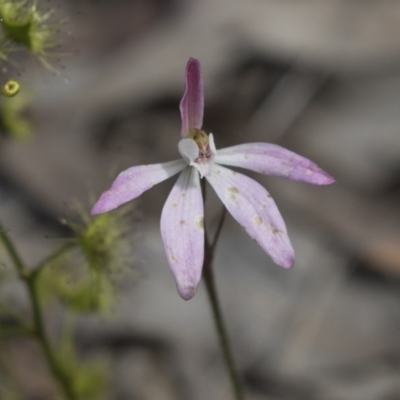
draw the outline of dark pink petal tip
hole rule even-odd
[[[181,117],[182,121],[182,137],[187,137],[193,129],[201,129],[203,121],[204,104],[203,83],[200,62],[194,58],[189,58],[186,68],[185,79],[185,91],[180,104]]]

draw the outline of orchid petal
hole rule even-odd
[[[306,158],[275,144],[259,143],[249,143],[218,150],[218,154],[215,158],[216,163],[244,168],[268,175],[274,175],[288,178],[292,180],[301,181],[317,185],[327,185],[335,182],[334,178],[321,169],[313,162]]]
[[[179,152],[184,160],[190,165],[198,158],[199,154],[199,148],[195,141],[193,139],[185,138],[187,139],[182,139],[178,144],[178,148]]]
[[[178,292],[183,299],[188,300],[192,298],[195,294],[200,280],[204,258],[204,229],[203,222],[204,216],[203,203],[199,175],[195,168],[188,167],[181,173],[168,198],[163,208],[161,219],[161,233],[168,262],[175,278]]]
[[[136,198],[155,185],[165,180],[183,170],[187,164],[182,160],[177,160],[165,163],[148,165],[131,167],[119,174],[113,183],[110,189],[104,192],[91,210],[92,215],[106,212],[114,209],[127,202]]]
[[[204,104],[203,83],[200,64],[198,60],[191,57],[187,63],[185,79],[185,91],[180,104],[181,117],[182,121],[182,129],[181,133],[182,137],[187,137],[193,129],[201,129],[203,121]]]
[[[212,174],[206,178],[233,217],[244,227],[246,231],[271,257],[275,263],[284,267],[288,268],[292,266],[294,262],[294,251],[287,233],[285,224],[275,203],[269,194],[262,186],[252,179],[246,176],[218,165],[214,165]]]

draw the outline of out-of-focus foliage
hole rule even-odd
[[[81,211],[81,215],[83,224],[70,224],[77,236],[78,241],[86,260],[87,265],[91,271],[95,272],[104,273],[115,271],[121,268],[127,261],[127,253],[129,249],[127,241],[122,239],[129,228],[127,215],[133,210],[129,204],[128,207],[122,208],[113,213],[104,213],[91,217]]]
[[[62,37],[59,32],[60,27],[64,24],[65,20],[58,20],[53,17],[54,11],[50,9],[43,11],[38,7],[36,0],[0,0],[0,61],[17,67],[17,63],[11,58],[11,53],[20,50],[26,50],[39,60],[44,67],[57,75],[58,71],[50,60],[62,55],[55,50],[62,44]],[[17,97],[14,99],[4,100],[1,105],[0,118],[0,123],[5,133],[17,140],[23,140],[31,136],[32,130],[31,123],[23,113],[31,99],[29,95],[25,92],[15,96],[19,91],[19,82],[9,79],[1,88],[1,93],[7,97]],[[3,72],[7,71],[6,67]]]
[[[17,394],[14,392],[10,391],[6,391],[2,396],[1,398],[4,400],[22,400],[22,397]]]
[[[113,304],[114,294],[112,280],[118,274],[123,273],[124,268],[127,264],[129,248],[126,236],[128,225],[126,215],[131,206],[112,213],[107,213],[92,217],[82,212],[82,221],[78,223],[68,223],[77,238],[78,250],[58,261],[45,267],[40,274],[38,282],[42,300],[59,299],[65,303],[69,309],[87,312],[108,312]]]
[[[78,267],[72,263],[65,261],[62,265],[58,264],[45,268],[40,275],[39,283],[41,299],[46,302],[50,300],[58,299],[65,303],[69,309],[77,311],[100,311],[105,312],[109,310],[112,302],[112,291],[110,282],[100,275],[95,275],[81,266]]]
[[[1,386],[0,389],[0,398],[3,400],[21,400],[24,398],[20,395],[19,395],[15,387],[5,387]]]
[[[32,124],[28,117],[24,115],[31,101],[31,94],[25,90],[21,90],[19,94],[11,97],[3,97],[1,102],[0,117],[0,124],[5,133],[17,140],[23,141],[30,138],[33,132]]]
[[[25,323],[26,317],[21,312],[16,312],[6,304],[0,303],[0,335],[6,337],[21,335],[35,338],[49,350],[44,351],[55,375],[64,391],[77,400],[99,400],[108,398],[108,385],[110,374],[109,364],[105,357],[90,357],[86,361],[77,356],[74,343],[75,328],[71,321],[81,312],[103,313],[109,311],[116,294],[113,289],[115,273],[123,273],[128,260],[127,256],[130,251],[127,234],[129,223],[127,213],[133,207],[129,206],[115,212],[92,217],[81,210],[81,222],[67,223],[75,236],[69,239],[76,244],[68,243],[58,249],[34,269],[30,270],[24,266],[10,271],[14,276],[18,272],[17,276],[26,282],[28,288],[35,288],[28,291],[34,298],[33,308],[36,312],[33,325],[29,322]],[[45,315],[45,309],[49,301],[62,303],[64,307],[64,327],[62,337],[54,344],[41,334],[43,328],[41,315]],[[1,378],[0,381],[0,398],[15,400],[14,391],[2,386]],[[4,247],[12,253],[8,238],[3,236]],[[19,271],[26,269],[26,274]]]
[[[19,91],[20,90],[20,86],[19,82],[13,79],[9,79],[1,88],[1,93],[6,96],[8,97],[12,97],[16,95]]]
[[[9,60],[8,52],[19,47],[24,47],[40,60],[45,67],[54,72],[57,72],[49,61],[53,54],[54,48],[60,44],[60,40],[57,34],[57,30],[64,21],[51,22],[52,10],[44,12],[40,11],[35,0],[0,0],[0,14],[2,31],[1,36],[0,48],[1,48],[0,57],[4,60]]]
[[[101,357],[97,357],[86,361],[79,358],[76,355],[71,337],[70,329],[67,330],[57,354],[59,362],[70,382],[71,387],[77,399],[88,400],[100,400],[108,398],[108,380],[110,374],[109,365],[106,359]]]

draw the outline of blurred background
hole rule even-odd
[[[31,56],[17,55],[17,67],[4,63],[3,77],[17,77],[28,100],[22,111],[33,132],[26,140],[16,140],[4,127],[0,140],[0,217],[25,259],[32,266],[61,242],[66,233],[60,219],[76,217],[75,201],[88,211],[98,195],[108,187],[117,173],[129,166],[176,160],[180,126],[179,102],[183,93],[184,71],[189,56],[201,60],[205,85],[205,130],[214,134],[217,148],[257,141],[276,143],[311,159],[338,179],[334,186],[318,187],[250,173],[270,191],[281,211],[297,254],[293,270],[281,270],[229,216],[223,229],[215,261],[216,280],[236,358],[249,399],[303,400],[400,400],[400,3],[391,1],[287,0],[68,0],[50,2],[38,0],[38,8],[57,10],[55,14],[67,19],[60,34],[63,42],[55,66],[62,75],[54,75]],[[80,357],[89,358],[102,354],[110,359],[110,399],[175,400],[231,399],[231,394],[203,284],[195,298],[185,303],[178,295],[164,255],[159,229],[161,209],[175,178],[153,188],[135,201],[135,210],[126,216],[132,227],[129,279],[117,286],[117,298],[110,314],[101,317],[87,313],[79,318],[74,338]],[[7,355],[3,362],[16,378],[25,399],[56,399],[55,388],[40,352],[28,339],[0,340],[0,352]],[[214,231],[222,207],[210,190],[206,208],[206,227]],[[24,289],[12,284],[2,286],[2,295],[28,311]],[[56,308],[49,316],[49,330],[57,332],[60,323]],[[6,374],[0,369],[0,385],[8,385]],[[12,268],[4,261],[0,269]]]

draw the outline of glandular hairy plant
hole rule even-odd
[[[41,296],[43,300],[58,299],[65,303],[68,309],[78,312],[94,312],[107,313],[111,309],[115,295],[114,281],[118,280],[118,276],[123,276],[132,260],[129,256],[131,249],[128,234],[130,220],[126,218],[127,208],[113,214],[104,214],[94,217],[90,216],[81,209],[80,214],[80,222],[63,222],[72,229],[74,237],[70,239],[77,242],[76,251],[69,253],[62,259],[58,259],[56,264],[50,264],[41,271],[39,279]]]
[[[0,45],[0,59],[5,60],[9,59],[7,53],[19,47],[27,48],[48,70],[56,73],[57,71],[49,60],[60,55],[54,50],[62,43],[58,33],[59,28],[67,21],[64,20],[53,21],[53,10],[43,11],[39,10],[36,0],[0,0],[0,15],[2,31]]]
[[[113,217],[111,214],[102,214],[94,217],[81,211],[82,224],[70,224],[77,236],[79,245],[83,252],[87,265],[92,272],[109,273],[120,270],[126,263],[130,246],[126,239],[126,234],[129,228],[129,215],[131,215],[132,207],[121,208]]]
[[[110,367],[110,362],[106,355],[90,355],[82,358],[75,346],[76,319],[89,312],[94,315],[98,315],[109,310],[118,292],[115,288],[114,273],[121,272],[131,259],[128,255],[132,250],[129,244],[128,227],[132,225],[126,217],[127,209],[111,215],[92,217],[81,209],[79,222],[67,223],[71,231],[71,235],[43,260],[34,266],[26,265],[13,242],[8,229],[0,225],[0,252],[4,249],[14,268],[10,272],[25,284],[27,294],[30,302],[31,318],[27,318],[22,312],[16,311],[0,302],[0,337],[26,336],[36,340],[39,345],[52,375],[57,382],[59,390],[65,400],[104,400],[108,398]],[[58,335],[50,335],[46,317],[51,315],[51,310],[59,310],[62,317],[62,328]],[[0,398],[3,399],[2,386],[0,381]],[[0,359],[0,378],[2,372]],[[4,320],[12,323],[5,324]]]

